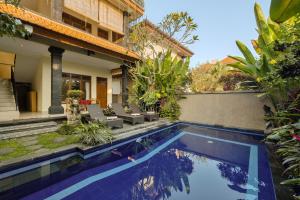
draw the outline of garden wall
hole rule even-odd
[[[233,128],[239,128],[244,129],[257,130],[261,131],[265,129],[264,115],[263,106],[265,104],[269,104],[266,100],[258,97],[259,93],[255,92],[249,92],[233,92],[211,93],[192,94],[184,95],[186,98],[179,101],[181,108],[182,113],[180,119],[180,120],[212,125],[216,125]]]

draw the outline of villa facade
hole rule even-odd
[[[143,1],[130,0],[27,0],[22,0],[19,8],[0,2],[0,12],[9,14],[21,20],[32,34],[26,39],[4,37],[0,39],[0,82],[5,87],[0,87],[0,120],[6,120],[17,119],[20,113],[34,112],[54,114],[63,114],[65,110],[65,100],[67,91],[71,89],[78,89],[84,92],[84,99],[91,99],[97,102],[103,108],[114,102],[123,102],[128,100],[128,66],[132,66],[139,58],[138,54],[128,48],[129,23],[144,15]],[[169,38],[168,41],[174,44],[174,53],[182,58],[193,54],[174,40]],[[156,31],[161,34],[153,24],[146,22],[152,31]]]

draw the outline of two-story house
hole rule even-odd
[[[21,20],[32,34],[26,39],[4,37],[0,39],[0,121],[30,117],[37,117],[55,114],[64,114],[67,91],[73,89],[82,90],[84,94],[83,99],[93,99],[103,108],[114,102],[124,102],[128,100],[128,89],[131,83],[128,79],[128,67],[140,58],[139,54],[128,48],[129,23],[144,15],[144,5],[143,0],[22,0],[18,8],[0,1],[0,13],[7,13]],[[191,57],[193,53],[174,39],[169,37],[147,19],[144,23],[148,31],[164,38],[164,42],[156,47],[158,51],[163,50],[166,45],[172,47],[172,54],[180,58]],[[149,48],[145,53],[151,53]]]

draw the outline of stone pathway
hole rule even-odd
[[[7,147],[5,148],[0,148],[0,156],[8,154],[14,151],[16,149],[11,147]]]
[[[36,144],[38,145],[28,146],[27,149],[34,151],[41,149],[43,146],[44,145],[40,145]]]
[[[56,138],[52,141],[55,143],[60,143],[66,140],[66,137],[59,137],[57,138]]]
[[[41,149],[36,150],[34,153],[38,155],[40,154],[44,154],[49,152],[49,149],[45,148],[41,148]]]
[[[25,142],[36,140],[37,140],[37,136],[32,136],[28,137],[24,137],[20,139],[20,141]]]
[[[36,136],[31,136],[29,137],[25,137],[20,139],[20,140],[25,147],[27,149],[33,151],[34,155],[35,154],[45,153],[49,151],[49,149],[43,148],[43,145],[38,144],[38,137]]]
[[[34,145],[38,143],[38,141],[36,140],[30,140],[22,143],[25,147]]]

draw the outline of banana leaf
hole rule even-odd
[[[255,3],[254,10],[256,21],[258,29],[258,32],[261,36],[266,44],[269,45],[277,39],[276,35],[270,27],[266,20],[266,18],[263,13],[261,6],[257,3]]]
[[[251,64],[255,64],[256,62],[256,61],[253,55],[246,45],[244,44],[240,41],[236,41],[236,43],[239,49],[244,56],[247,62]]]
[[[247,64],[247,62],[244,58],[237,56],[231,56],[229,55],[228,57],[233,59],[237,61],[235,62],[239,62],[243,64]]]
[[[297,14],[298,13],[300,13],[300,1],[298,0],[272,0],[270,8],[270,16],[272,20],[278,23],[282,23],[286,21]]]

